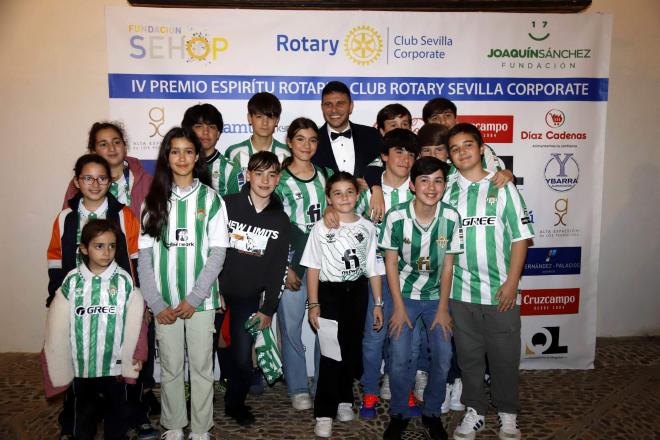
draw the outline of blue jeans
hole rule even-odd
[[[438,324],[431,332],[430,328],[435,316],[439,302],[438,300],[413,300],[404,298],[403,302],[409,319],[414,324],[417,319],[421,317],[427,329],[431,359],[427,386],[424,392],[424,406],[422,412],[424,416],[441,416],[441,407],[445,397],[447,375],[450,365],[452,354],[450,338],[445,339],[441,328]],[[411,364],[411,358],[414,330],[404,324],[398,339],[394,335],[390,339],[390,386],[392,397],[390,404],[390,414],[400,414],[404,416],[408,414],[408,399],[409,393],[414,384],[415,368]]]
[[[430,350],[428,337],[426,327],[419,317],[413,324],[414,328],[411,359],[415,360],[411,367],[415,372],[419,370],[426,372],[428,372],[430,368]]]
[[[393,308],[390,291],[387,281],[386,276],[382,276],[382,296],[384,303],[383,311],[384,319],[383,327],[378,331],[373,330],[373,315],[374,303],[370,284],[369,289],[368,306],[366,315],[363,340],[362,344],[363,372],[360,381],[364,389],[364,394],[379,395],[379,386],[381,367],[383,360],[385,361],[385,373],[389,373],[389,350],[386,348],[388,339],[387,335],[388,329],[388,322],[391,317]]]
[[[301,286],[299,291],[284,290],[279,303],[277,314],[281,334],[282,356],[284,375],[289,395],[304,393],[309,393],[307,372],[305,356],[305,348],[302,342],[302,327],[304,323],[307,297],[306,278],[306,273],[301,280]]]

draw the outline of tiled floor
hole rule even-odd
[[[598,339],[596,369],[588,371],[562,370],[521,372],[520,398],[523,409],[518,419],[524,439],[660,439],[660,338],[640,338]],[[58,429],[56,419],[61,403],[58,399],[49,403],[43,397],[40,368],[36,354],[0,354],[0,369],[3,373],[0,383],[0,439],[57,439]],[[279,383],[259,398],[249,397],[248,404],[252,406],[258,421],[253,428],[243,429],[225,417],[221,403],[215,406],[215,439],[241,440],[278,439],[314,439],[312,411],[296,411],[291,408],[284,387]],[[386,407],[380,407],[377,419],[369,422],[357,420],[347,423],[335,422],[333,439],[380,439],[387,420]],[[423,439],[427,438],[418,419],[413,420],[404,438]],[[478,435],[479,439],[496,439],[495,418],[491,413],[486,419],[486,430]],[[462,416],[452,412],[445,419],[451,432]]]

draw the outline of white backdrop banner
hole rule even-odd
[[[110,116],[126,125],[130,154],[148,162],[154,159],[163,136],[171,126],[180,124],[185,108],[200,102],[210,102],[221,110],[225,123],[220,143],[221,150],[250,136],[246,100],[261,90],[276,94],[284,104],[276,138],[283,140],[290,121],[304,115],[321,123],[320,94],[325,83],[337,79],[349,85],[356,106],[350,120],[372,126],[379,108],[399,101],[413,113],[415,131],[422,125],[421,110],[427,100],[442,96],[457,102],[459,119],[479,125],[487,141],[517,177],[517,186],[527,201],[537,235],[527,261],[522,284],[522,368],[592,368],[595,354],[597,280],[605,126],[611,39],[611,16],[600,14],[407,13],[401,12],[212,10],[107,7],[106,14]],[[312,333],[305,328],[306,347],[313,347]]]

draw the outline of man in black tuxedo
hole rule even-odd
[[[326,122],[320,129],[317,151],[311,161],[316,165],[330,168],[334,171],[346,171],[359,178],[363,178],[366,166],[382,153],[382,139],[377,130],[372,127],[356,124],[349,121],[349,117],[353,110],[353,103],[349,89],[344,83],[337,81],[331,81],[323,87],[321,108]]]

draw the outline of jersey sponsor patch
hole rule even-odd
[[[117,307],[113,305],[104,306],[102,305],[96,305],[92,306],[88,306],[86,307],[82,306],[76,307],[75,312],[76,316],[93,315],[99,315],[104,314],[115,315],[117,312]]]

